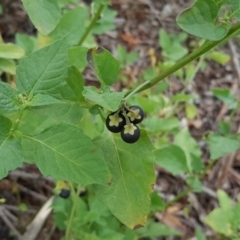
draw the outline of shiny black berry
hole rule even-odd
[[[129,107],[131,111],[128,111],[127,115],[132,123],[137,124],[141,122],[142,122],[142,121],[144,118],[144,113],[142,109],[143,108],[141,108],[138,106],[133,106]]]
[[[122,130],[121,133],[121,137],[124,142],[129,143],[134,143],[139,139],[140,135],[140,131],[137,125],[135,125],[132,123],[128,124],[126,124]]]
[[[125,120],[124,115],[123,117],[121,113],[117,114],[116,113],[116,112],[113,113],[109,114],[106,120],[106,126],[108,129],[110,131],[114,133],[118,133],[122,131],[124,124],[125,126]]]
[[[59,195],[61,197],[66,199],[67,198],[70,196],[70,190],[68,189],[61,189],[61,191]]]

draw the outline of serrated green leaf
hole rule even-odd
[[[87,60],[90,66],[95,72],[99,80],[103,83],[107,85],[110,85],[117,81],[120,70],[120,65],[118,60],[114,58],[110,52],[105,49],[101,47],[97,47],[99,48],[93,48],[88,51],[87,56]]]
[[[85,7],[78,7],[66,13],[61,17],[61,18],[59,23],[52,33],[49,35],[55,40],[64,37],[62,36],[66,36],[69,45],[77,45],[81,37],[84,32],[84,27],[86,20],[88,17],[88,9]],[[80,28],[78,24],[75,23],[81,23],[82,28],[81,26]]]
[[[86,185],[95,183],[107,185],[111,178],[111,176],[104,160],[100,149],[95,145],[93,143],[90,138],[83,134],[82,130],[74,126],[63,123],[52,127],[37,136],[23,135],[22,142],[22,148],[27,153],[26,158],[29,159],[34,159],[41,172],[46,176],[49,175],[56,179],[60,179]]]
[[[16,84],[18,89],[25,92],[30,95],[40,93],[57,93],[57,87],[64,85],[67,74],[68,66],[67,53],[67,43],[65,38],[62,39],[57,41],[25,57],[21,60],[20,64],[17,68],[17,75]]]
[[[94,87],[84,87],[83,96],[84,96],[91,101],[94,102],[99,105],[110,111],[116,111],[119,107],[120,104],[124,97],[125,93],[123,92],[108,92],[98,93],[96,88]]]
[[[174,144],[180,147],[184,152],[186,156],[188,167],[189,171],[192,172],[192,171],[199,172],[202,170],[203,166],[202,162],[201,161],[201,152],[197,143],[191,136],[188,130],[186,128],[179,131],[179,132],[175,137]]]
[[[20,106],[18,102],[18,96],[17,92],[9,85],[10,84],[4,83],[0,80],[0,113],[8,113],[18,111]]]
[[[32,22],[37,29],[45,36],[52,32],[54,30],[58,23],[61,15],[61,10],[58,5],[58,1],[56,0],[40,0],[42,1],[36,0],[22,0],[24,7],[26,10]]]
[[[23,49],[16,45],[11,43],[0,43],[0,58],[9,59],[19,59],[25,55],[25,53]]]
[[[88,48],[82,47],[71,47],[70,49],[69,47],[68,54],[69,62],[69,66],[74,66],[78,68],[79,70],[83,70],[87,65],[86,55],[87,55]]]
[[[16,73],[16,65],[14,61],[12,60],[11,60],[0,58],[0,71],[12,74],[13,75],[17,74]]]
[[[13,170],[20,166],[22,166],[21,165],[23,161],[23,156],[21,146],[19,140],[12,137],[11,137],[9,133],[12,126],[12,124],[10,120],[2,116],[0,116],[0,167],[0,179],[5,178],[3,177],[7,176],[8,172]]]
[[[221,135],[215,133],[211,133],[208,137],[208,142],[211,156],[209,157],[213,160],[217,159],[227,154],[235,152],[236,150],[240,148],[240,143],[238,139],[234,137],[221,136]]]
[[[214,1],[216,0],[196,0],[193,5],[189,8],[183,11],[177,18],[177,23],[182,29],[190,34],[194,35],[201,38],[210,40],[215,41],[219,40],[225,37],[228,31],[227,27],[226,27],[222,25],[217,25],[215,24],[219,9],[219,5]]]
[[[172,144],[163,148],[154,151],[154,155],[156,156],[155,162],[156,164],[172,173],[174,175],[185,173],[189,170],[188,169],[186,157],[184,153],[181,148],[177,146]]]
[[[240,20],[240,4],[239,0],[229,0],[229,3],[231,7],[232,11],[233,12],[235,17],[239,20]]]
[[[24,49],[26,55],[30,54],[31,53],[37,49],[37,38],[35,37],[30,36],[25,34],[21,34],[17,33],[15,36],[16,40],[16,44],[23,49]]]
[[[111,212],[123,223],[130,228],[134,228],[145,224],[149,210],[150,204],[150,200],[149,195],[152,191],[152,187],[155,181],[155,176],[153,166],[154,155],[152,153],[153,147],[145,131],[141,131],[141,136],[138,142],[130,144],[123,142],[119,135],[108,133],[102,134],[102,138],[95,141],[98,146],[102,149],[104,156],[113,178],[109,187],[99,186],[95,186],[96,195],[103,203],[107,205]]]

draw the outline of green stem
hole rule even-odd
[[[166,207],[167,207],[178,201],[180,199],[188,194],[191,190],[192,189],[188,188],[184,190],[174,197],[173,199],[166,203]]]
[[[98,8],[96,13],[92,20],[91,21],[89,25],[86,29],[78,44],[80,47],[82,44],[85,40],[92,29],[95,25],[101,14],[105,5],[104,4],[100,4],[99,8]]]
[[[132,92],[136,93],[137,92],[140,92],[149,88],[150,88],[167,77],[183,67],[192,61],[196,59],[213,48],[222,43],[240,34],[240,23],[239,23],[230,28],[230,29],[227,35],[222,39],[218,41],[206,41],[202,46],[183,58],[175,64],[157,76],[149,80],[147,84],[145,82],[139,86],[137,87],[137,91],[136,90],[136,89],[131,90],[127,93],[125,98],[127,98]]]
[[[69,185],[71,189],[73,204],[72,206],[69,220],[67,222],[66,233],[65,237],[66,239],[70,239],[70,233],[71,229],[74,216],[75,210],[76,210],[78,195],[80,191],[81,187],[79,184],[78,187],[77,192],[75,192],[74,188],[72,183],[69,182]]]

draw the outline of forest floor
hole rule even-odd
[[[132,83],[136,82],[142,71],[152,65],[149,50],[151,49],[157,61],[161,60],[161,49],[158,44],[159,30],[164,28],[168,32],[179,33],[180,29],[176,25],[175,18],[182,10],[189,6],[191,1],[183,0],[173,0],[169,1],[161,0],[138,0],[134,1],[126,0],[112,0],[112,8],[118,12],[115,21],[116,29],[105,34],[95,37],[98,44],[114,53],[117,45],[122,45],[130,52],[139,52],[139,59],[130,67],[124,70],[128,80],[115,86],[117,90],[124,87],[128,88]],[[240,191],[240,151],[228,155],[219,160],[203,179],[204,187],[202,193],[192,193],[182,198],[162,215],[156,215],[156,220],[160,220],[167,225],[182,232],[186,239],[194,239],[194,227],[199,224],[204,230],[205,235],[212,239],[217,239],[212,230],[200,222],[212,209],[218,205],[216,189],[224,189],[235,200]],[[231,113],[226,105],[213,96],[210,88],[230,88],[235,95],[239,94],[240,80],[240,70],[238,39],[230,41],[221,47],[221,50],[230,55],[232,59],[227,64],[221,65],[211,60],[207,61],[207,68],[203,71],[199,70],[187,92],[196,94],[200,97],[196,103],[198,113],[196,119],[187,123],[192,135],[202,147],[202,160],[205,164],[209,159],[209,153],[204,144],[200,140],[207,131],[217,131],[219,121],[229,118]],[[50,178],[43,177],[39,171],[32,165],[27,164],[12,172],[4,179],[0,181],[0,198],[6,199],[5,203],[0,206],[0,240],[15,239],[10,233],[15,228],[21,232],[33,218],[38,211],[51,196],[54,185],[54,181]],[[0,17],[0,31],[5,42],[14,41],[14,35],[18,33],[35,34],[35,30],[27,16],[23,8],[20,0],[0,0],[4,13]],[[161,189],[161,194],[165,195],[165,199],[175,197],[184,187],[183,178],[174,176],[162,169],[156,167],[157,175],[156,190]],[[63,233],[56,229],[51,215],[46,221],[37,239],[60,239]],[[169,92],[173,94],[181,92],[184,87],[181,81],[175,75],[167,79],[171,82]],[[238,112],[232,122],[231,131],[235,133],[240,131],[240,112]],[[186,217],[182,210],[189,204],[191,198],[191,213]],[[178,117],[181,121],[185,121],[184,113],[179,112]],[[89,82],[96,82],[91,76],[85,75]],[[185,47],[192,48],[188,44],[193,37],[189,36]],[[158,239],[175,239],[170,237]]]

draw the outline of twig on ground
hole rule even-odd
[[[47,199],[46,197],[40,194],[25,187],[19,184],[18,183],[19,188],[21,191],[26,193],[36,198],[37,199],[41,200],[42,201],[46,201]]]
[[[51,208],[52,203],[55,197],[56,196],[52,196],[52,197],[48,199],[44,205],[42,207],[31,223],[27,226],[26,231],[23,236],[23,239],[32,240],[34,240],[37,236],[42,228],[47,218],[51,212],[52,209]]]
[[[0,216],[4,222],[14,234],[17,238],[19,240],[24,240],[24,238],[22,238],[22,236],[19,232],[7,217],[4,212],[2,207],[0,207]]]

